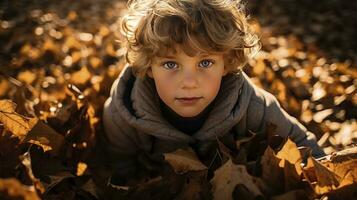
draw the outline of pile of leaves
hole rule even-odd
[[[357,160],[357,147],[338,152],[318,160],[311,156],[308,148],[299,148],[290,140],[280,143],[274,125],[270,125],[265,136],[259,135],[252,132],[248,135],[237,139],[234,151],[218,139],[214,143],[215,149],[214,157],[207,160],[199,159],[194,149],[179,149],[174,152],[164,153],[164,161],[151,171],[161,171],[154,177],[149,176],[124,185],[113,184],[111,175],[107,180],[106,172],[99,166],[103,163],[98,163],[103,155],[93,151],[94,134],[97,120],[93,115],[93,110],[85,100],[79,96],[72,95],[70,100],[72,107],[65,108],[48,118],[59,123],[63,120],[65,126],[72,127],[65,132],[60,132],[60,128],[54,129],[42,120],[36,117],[25,117],[15,112],[16,104],[9,100],[0,100],[0,120],[3,125],[0,136],[1,160],[0,198],[5,199],[97,199],[136,199],[140,198],[151,199],[265,199],[269,197],[276,200],[291,199],[308,199],[319,198],[338,199],[342,196],[347,199],[356,198]],[[72,109],[73,114],[69,115],[62,114]]]
[[[310,35],[302,29],[299,33],[278,33],[281,28],[294,30],[280,15],[287,16],[286,12],[256,12],[259,19],[277,16],[274,20],[252,21],[252,26],[262,37],[263,49],[248,65],[245,69],[255,83],[275,95],[287,112],[299,119],[309,130],[315,133],[328,156],[318,161],[311,157],[308,149],[298,148],[289,140],[281,142],[276,136],[273,124],[263,139],[254,134],[238,140],[233,150],[218,139],[214,144],[215,168],[209,160],[201,160],[194,149],[181,149],[164,155],[159,168],[154,168],[155,175],[126,184],[115,183],[104,165],[101,152],[96,147],[97,139],[104,133],[101,124],[101,115],[104,102],[109,95],[110,86],[122,69],[125,62],[121,45],[116,19],[125,13],[125,2],[104,0],[99,2],[93,0],[69,2],[34,1],[30,3],[25,1],[0,1],[0,43],[3,47],[0,52],[0,199],[99,199],[136,199],[140,198],[187,199],[310,199],[319,198],[323,199],[356,198],[356,153],[355,144],[357,137],[356,107],[357,103],[356,87],[357,73],[353,56],[341,61],[329,57],[313,39],[307,42],[300,37]],[[287,5],[277,2],[268,8],[281,8]],[[276,22],[279,26],[275,26],[271,21]],[[341,32],[341,38],[346,38]]]

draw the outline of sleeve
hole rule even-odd
[[[104,130],[105,134],[102,134],[100,141],[100,145],[103,149],[105,153],[106,160],[118,178],[123,178],[125,179],[133,176],[136,170],[137,162],[137,154],[139,150],[133,140],[127,135],[130,131],[129,125],[124,124],[121,119],[117,119],[118,115],[115,115],[115,112],[119,112],[112,106],[112,99],[110,96],[105,103],[103,113],[103,120]],[[121,121],[120,125],[116,123]]]
[[[315,135],[307,130],[297,119],[289,115],[280,105],[275,96],[259,88],[255,88],[255,91],[252,96],[250,104],[248,108],[248,127],[258,130],[265,129],[266,124],[271,123],[277,126],[277,133],[284,138],[288,137],[294,141],[298,146],[303,146],[312,148],[312,155],[317,158],[321,157],[326,155],[317,143]]]

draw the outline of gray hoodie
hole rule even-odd
[[[275,97],[271,94],[255,86],[243,71],[235,74],[229,74],[223,77],[220,90],[216,98],[214,106],[208,116],[202,128],[192,135],[185,134],[176,129],[167,121],[162,117],[160,109],[159,98],[157,94],[154,82],[151,78],[147,77],[140,79],[133,76],[131,67],[126,66],[113,84],[110,95],[105,104],[103,118],[107,141],[107,146],[111,152],[117,154],[117,159],[122,161],[122,168],[130,167],[130,160],[137,157],[139,153],[160,153],[173,151],[178,148],[199,142],[213,141],[219,138],[231,136],[236,139],[239,136],[244,136],[248,130],[258,134],[265,132],[266,124],[271,123],[276,125],[276,133],[285,138],[289,137],[299,146],[306,146],[311,148],[313,156],[318,157],[323,156],[324,153],[317,144],[315,136],[310,132],[294,118],[287,114],[280,106]]]

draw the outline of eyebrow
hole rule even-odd
[[[210,56],[217,56],[215,54],[203,53],[199,53],[197,56],[201,57]],[[166,58],[171,59],[175,59],[176,57],[175,56],[167,55],[165,56],[160,56],[160,58],[165,59]]]
[[[174,56],[166,55],[168,56],[163,56],[159,58],[165,58],[174,59],[176,57]]]

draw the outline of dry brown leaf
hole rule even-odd
[[[338,132],[333,135],[333,137],[336,141],[337,144],[345,146],[350,144],[355,140],[357,139],[357,122],[355,121],[347,121],[345,122],[338,125],[340,125],[339,129],[340,129]]]
[[[321,111],[314,114],[313,116],[313,120],[318,123],[320,123],[327,117],[333,113],[333,109],[328,109]]]
[[[2,97],[6,95],[8,91],[8,90],[10,87],[9,82],[7,80],[3,79],[0,77],[0,97]]]
[[[300,152],[297,147],[297,146],[294,142],[289,139],[288,139],[281,150],[277,153],[277,157],[281,159],[279,166],[283,168],[285,167],[285,160],[289,163],[295,166],[295,169],[298,175],[301,175],[302,171],[300,166],[302,159]]]
[[[77,170],[76,175],[78,176],[82,176],[86,170],[87,168],[87,164],[83,162],[79,162],[77,165]]]
[[[90,65],[94,68],[99,68],[102,64],[102,60],[100,58],[96,57],[91,57],[89,60]]]
[[[20,156],[21,161],[22,163],[26,168],[26,172],[28,176],[32,182],[38,192],[39,191],[42,195],[45,191],[45,189],[44,187],[40,181],[40,180],[35,177],[33,173],[31,161],[31,157],[29,152],[26,152],[26,153]]]
[[[49,126],[42,121],[40,119],[36,124],[28,133],[25,137],[23,142],[27,142],[35,144],[41,146],[45,152],[48,151],[52,150],[51,153],[53,155],[58,155],[61,148],[64,143],[64,137],[60,134],[58,133]]]
[[[85,66],[83,66],[80,70],[72,74],[71,78],[71,82],[75,84],[76,85],[83,85],[85,84],[91,79],[92,75],[89,71],[87,67]]]
[[[79,50],[81,48],[81,44],[76,38],[72,36],[68,36],[67,38],[66,36],[66,39],[63,45],[63,48],[68,49],[66,50],[71,49],[73,49],[71,48]]]
[[[42,50],[45,51],[50,51],[56,54],[58,54],[60,50],[59,48],[52,39],[48,38],[46,38],[44,44],[43,42]]]
[[[309,199],[307,195],[307,192],[304,190],[292,190],[290,191],[280,195],[274,196],[270,199],[273,200],[296,200]]]
[[[301,177],[299,173],[296,169],[296,165],[290,163],[289,161],[285,160],[284,163],[284,169],[283,167],[284,175],[284,185],[285,191],[289,191],[294,189],[296,188],[300,188],[302,181]]]
[[[344,150],[333,154],[328,161],[324,163],[324,166],[328,167],[329,169],[330,170],[334,172],[339,178],[340,176],[340,183],[339,188],[355,183],[357,179],[357,147],[352,147],[354,148],[346,149]]]
[[[34,80],[36,80],[37,77],[35,73],[34,73],[29,70],[25,70],[27,71],[20,72],[17,77],[18,80],[27,84],[30,85],[32,84]]]
[[[209,185],[206,179],[207,174],[206,171],[198,171],[194,172],[188,172],[187,177],[181,193],[177,196],[177,199],[190,199],[194,200],[203,199],[208,199],[208,196],[210,196],[209,191],[208,189]]]
[[[255,197],[263,194],[262,193],[255,183],[253,177],[249,175],[244,165],[236,165],[229,159],[226,163],[215,171],[213,179],[211,180],[213,196],[215,200],[219,200],[223,199],[228,200],[234,199],[232,195],[235,188],[238,184],[243,184]]]
[[[329,192],[337,188],[339,184],[338,177],[338,176],[323,165],[312,157],[308,157],[308,166],[313,166],[316,178],[316,183],[310,183],[313,187],[316,194],[324,194]]]
[[[189,171],[197,171],[206,170],[207,168],[198,158],[194,151],[191,149],[186,150],[182,149],[179,149],[171,153],[164,153],[165,160],[171,165],[175,172],[181,174],[185,173]]]
[[[0,197],[3,197],[7,199],[14,199],[33,200],[40,200],[39,196],[36,193],[33,188],[33,187],[22,185],[17,179],[13,178],[8,178],[10,179],[0,179]]]
[[[253,66],[253,71],[256,75],[260,76],[258,75],[262,75],[262,74],[265,70],[266,66],[263,59],[258,59],[254,67]]]
[[[313,101],[317,101],[326,96],[326,94],[327,94],[325,89],[321,82],[317,82],[313,87],[312,95],[311,100]]]
[[[279,162],[280,164],[281,159],[277,158],[273,150],[268,146],[261,160],[262,174],[262,179],[266,182],[269,187],[273,189],[273,191],[277,192],[278,191],[283,191],[284,187],[284,173],[283,168],[279,167]]]
[[[16,104],[10,100],[0,100],[0,122],[4,124],[5,128],[11,132],[17,137],[21,140],[25,137],[30,130],[35,126],[38,120],[37,118],[27,118],[23,116],[22,116],[15,112],[16,106]]]
[[[286,102],[287,102],[286,86],[285,85],[281,80],[277,79],[275,79],[272,83],[271,87],[274,93],[275,94],[276,94],[278,100],[283,103]]]

